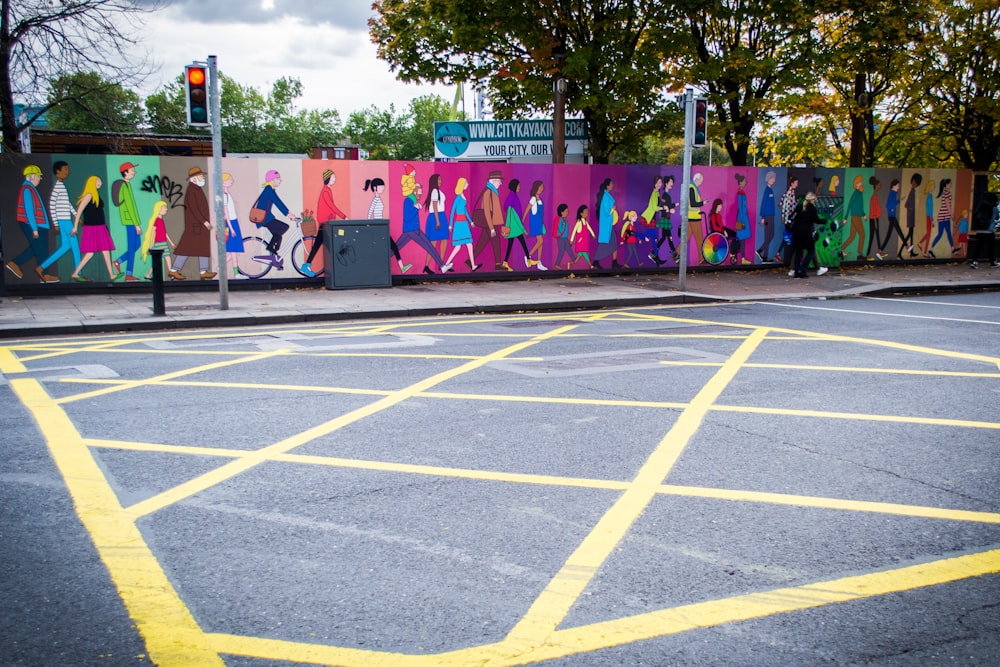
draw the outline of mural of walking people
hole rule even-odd
[[[35,272],[42,283],[59,282],[59,278],[45,273],[43,266],[49,254],[48,245],[48,232],[50,228],[49,216],[37,188],[42,180],[42,169],[37,165],[32,164],[23,169],[24,180],[18,193],[16,219],[28,244],[25,250],[6,263],[6,268],[19,279],[23,278],[23,265],[32,259],[36,262]]]
[[[80,235],[81,260],[72,273],[71,279],[77,282],[92,282],[90,278],[80,275],[82,270],[96,253],[101,253],[105,261],[109,277],[112,281],[119,276],[114,270],[110,254],[116,248],[107,225],[104,202],[102,202],[99,191],[103,184],[99,176],[93,175],[87,178],[83,191],[77,200],[77,207],[73,223],[73,235]]]
[[[189,256],[197,257],[199,261],[200,280],[210,280],[216,276],[215,272],[210,271],[212,228],[207,199],[203,189],[206,183],[205,175],[200,167],[192,167],[188,172],[189,184],[185,192],[184,205],[184,231],[175,248],[175,258],[173,268],[168,275],[174,280],[184,280],[183,269]]]
[[[49,256],[41,265],[42,273],[46,274],[47,270],[68,252],[71,253],[74,268],[81,262],[81,254],[78,237],[72,235],[72,224],[74,212],[66,187],[65,182],[70,173],[70,168],[66,161],[58,160],[52,164],[52,169],[55,180],[49,197],[49,211],[52,227],[59,231],[59,241],[57,246]],[[42,282],[54,282],[49,279]]]

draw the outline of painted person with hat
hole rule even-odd
[[[494,271],[506,271],[501,262],[501,240],[500,236],[505,220],[499,194],[499,188],[503,181],[503,175],[501,171],[495,170],[490,172],[487,183],[477,199],[473,211],[473,225],[481,230],[474,247],[473,254],[477,257],[489,242],[491,246],[494,260]]]
[[[43,283],[60,282],[58,277],[45,274],[41,266],[48,255],[48,232],[50,225],[48,214],[37,188],[42,178],[42,171],[39,166],[32,164],[24,168],[23,173],[25,179],[20,188],[17,201],[16,219],[28,242],[28,248],[6,263],[6,267],[18,278],[23,278],[22,264],[34,257],[36,264],[35,272]]]
[[[209,270],[212,237],[209,207],[206,196],[203,191],[206,181],[205,175],[200,167],[192,167],[189,171],[189,185],[185,193],[184,206],[184,231],[175,248],[175,256],[173,268],[168,275],[175,280],[184,280],[185,276],[181,272],[189,256],[199,257],[200,279],[209,280],[215,277],[216,273]]]
[[[137,166],[130,162],[125,162],[120,165],[119,170],[122,178],[112,184],[112,201],[118,207],[121,223],[125,227],[127,244],[126,249],[119,257],[114,260],[113,265],[116,274],[121,275],[121,263],[125,263],[126,267],[124,281],[139,281],[133,274],[136,254],[141,249],[141,222],[137,206],[130,182],[134,178]]]
[[[325,236],[323,223],[340,219],[346,219],[347,215],[340,210],[335,204],[332,193],[332,188],[336,181],[336,173],[330,169],[325,169],[322,175],[324,185],[321,189],[317,206],[317,213],[318,231],[305,263],[299,270],[307,276],[312,277],[318,276],[312,269],[311,265],[318,251],[323,247]]]

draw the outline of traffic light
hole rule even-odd
[[[707,145],[707,126],[708,112],[707,99],[698,97],[694,99],[694,129],[692,145],[697,147],[701,147]]]
[[[206,66],[200,65],[186,65],[185,70],[186,108],[188,125],[206,127],[210,125],[208,95],[208,70]]]

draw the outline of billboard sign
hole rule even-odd
[[[552,120],[524,120],[520,121],[460,121],[434,122],[435,158],[442,159],[468,161],[484,160],[489,161],[503,160],[508,161],[528,160],[537,161],[552,157]],[[584,155],[587,145],[586,121],[579,119],[565,120],[565,155]]]

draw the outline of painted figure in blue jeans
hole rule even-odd
[[[67,252],[71,252],[74,267],[81,262],[81,254],[78,237],[72,235],[73,210],[64,181],[68,178],[70,171],[69,165],[63,161],[56,161],[52,167],[55,180],[49,199],[49,213],[53,228],[59,230],[60,237],[58,246],[41,265],[43,273]]]
[[[22,265],[33,257],[37,265],[35,271],[42,282],[60,282],[58,277],[45,274],[41,266],[48,255],[48,232],[50,225],[48,214],[37,189],[42,179],[42,172],[39,166],[31,164],[22,171],[25,178],[18,193],[16,219],[28,243],[28,248],[6,263],[6,267],[18,278],[23,278]]]
[[[121,277],[121,263],[124,262],[126,266],[124,280],[129,281],[137,281],[133,274],[135,262],[135,256],[141,249],[141,222],[138,209],[130,183],[136,173],[136,166],[130,162],[125,162],[118,167],[122,178],[113,184],[112,188],[113,202],[119,209],[120,219],[126,233],[126,250],[112,262],[117,277]]]

